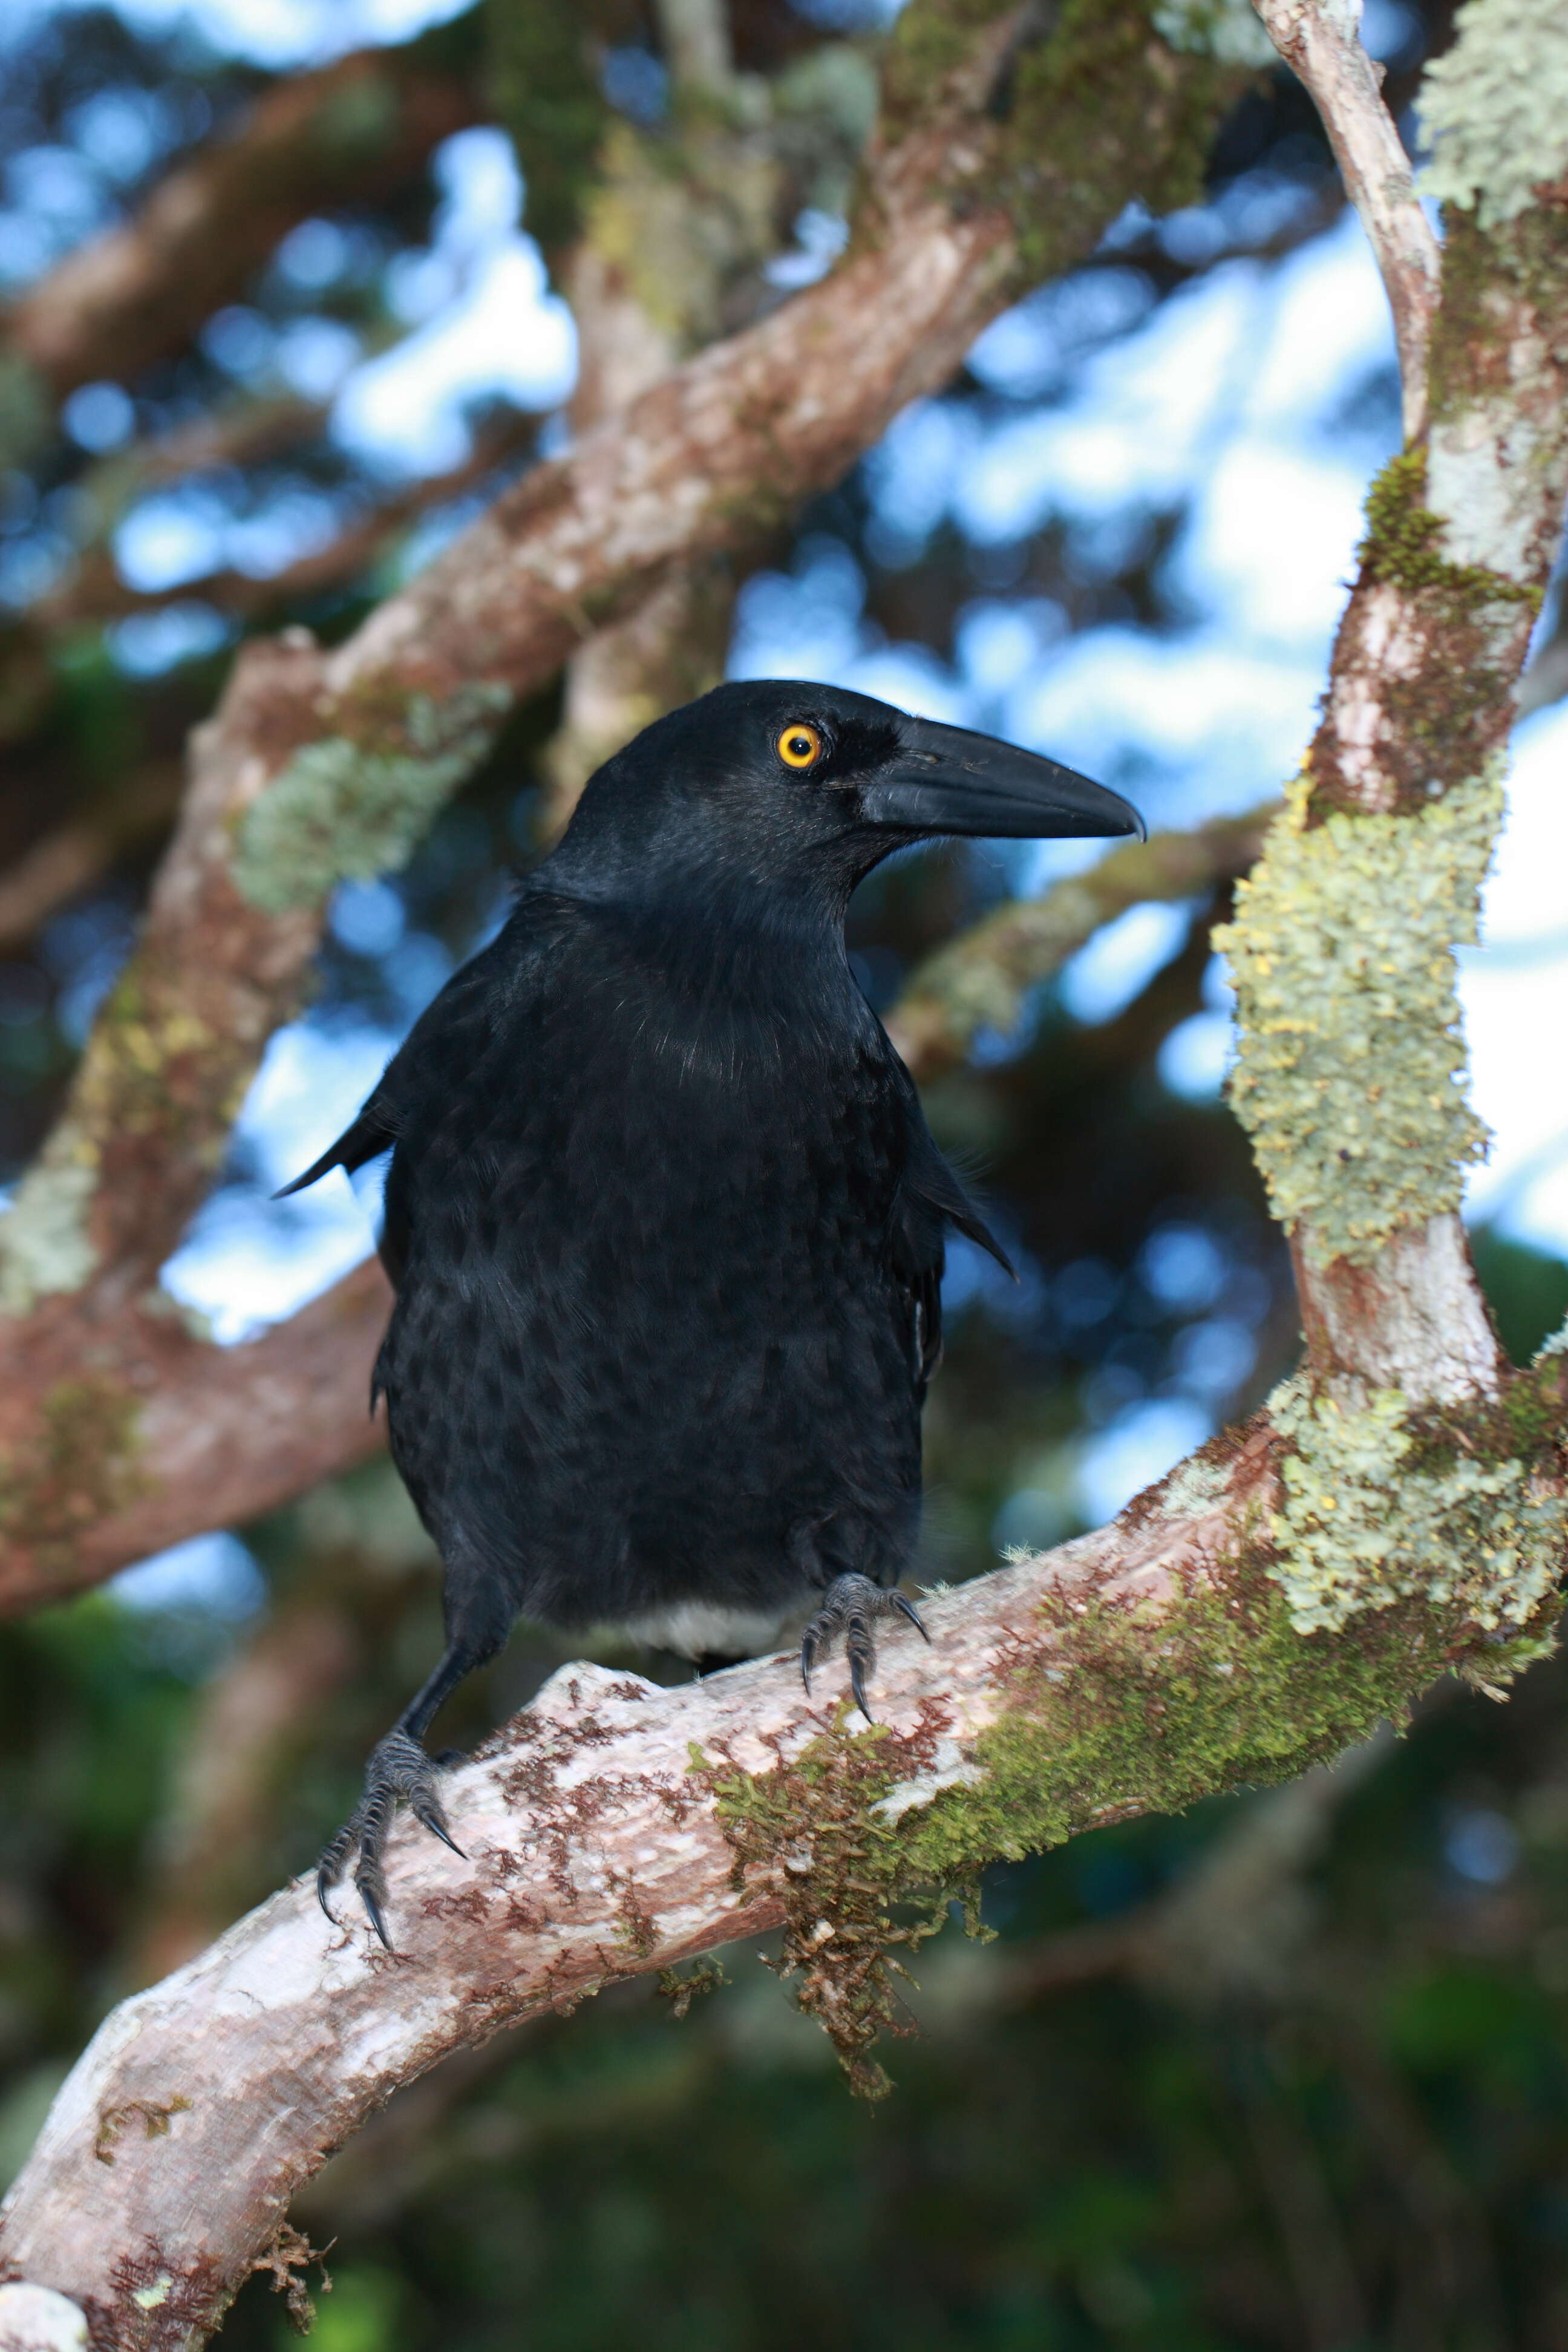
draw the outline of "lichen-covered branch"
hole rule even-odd
[[[333,1931],[303,1880],[283,1891],[175,1976],[117,2010],[74,2072],[0,2218],[0,2263],[78,2301],[101,2346],[134,2341],[145,2352],[200,2344],[285,2218],[290,2195],[399,2084],[498,2029],[743,1935],[784,1927],[783,1962],[863,2088],[878,2088],[867,2045],[895,2003],[896,1906],[921,1889],[962,1887],[985,1864],[1151,1808],[1170,1810],[1214,1790],[1289,1778],[1402,1712],[1445,1663],[1505,1676],[1521,1654],[1481,1636],[1457,1602],[1409,1600],[1363,1616],[1342,1637],[1299,1632],[1271,1570],[1270,1525],[1281,1501],[1268,1428],[1258,1425],[1142,1498],[1110,1528],[931,1601],[931,1646],[889,1638],[878,1670],[883,1727],[855,1733],[826,1691],[807,1705],[792,1659],[764,1661],[672,1692],[593,1666],[571,1666],[448,1783],[447,1807],[465,1861],[406,1824],[395,1835],[390,1873],[398,1954],[387,1958],[357,1916]]]
[[[1465,1066],[1449,949],[1474,935],[1478,894],[1501,813],[1500,769],[1520,673],[1558,538],[1568,478],[1568,218],[1560,184],[1568,159],[1560,110],[1535,120],[1531,152],[1493,136],[1502,87],[1555,68],[1561,27],[1539,48],[1528,37],[1559,17],[1544,0],[1472,0],[1439,75],[1440,164],[1448,202],[1440,293],[1427,343],[1427,436],[1391,462],[1371,489],[1359,574],[1337,637],[1322,717],[1305,770],[1223,937],[1237,977],[1241,1043],[1234,1101],[1254,1139],[1275,1210],[1292,1234],[1310,1355],[1309,1385],[1348,1411],[1401,1414],[1500,1392],[1505,1368],[1456,1218],[1466,1170],[1483,1140],[1462,1097]],[[1336,0],[1258,0],[1282,47],[1305,42],[1319,79],[1302,66],[1331,126],[1382,110],[1345,45],[1354,40]],[[1377,191],[1357,195],[1376,237]],[[1401,1475],[1396,1448],[1384,1459],[1388,1480]]]
[[[1438,296],[1439,256],[1436,240],[1417,200],[1412,169],[1381,95],[1379,73],[1360,42],[1359,8],[1345,5],[1342,0],[1253,0],[1275,47],[1305,85],[1317,106],[1345,184],[1372,243],[1390,301],[1400,362],[1405,439],[1418,440],[1426,422],[1427,349]]]

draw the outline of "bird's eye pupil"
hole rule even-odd
[[[822,751],[822,740],[817,729],[805,723],[796,722],[786,728],[778,739],[777,748],[779,755],[788,766],[802,770],[815,763]]]

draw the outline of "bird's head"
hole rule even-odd
[[[795,880],[845,891],[893,850],[942,835],[1035,838],[1145,835],[1142,817],[1121,796],[1048,758],[967,730],[910,716],[883,702],[846,689],[795,681],[752,680],[729,682],[651,724],[591,779],[556,859],[605,884],[682,869],[695,878],[731,874],[777,890]]]

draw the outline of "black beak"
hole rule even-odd
[[[1133,807],[1115,793],[1050,760],[970,730],[911,718],[903,723],[903,749],[883,778],[862,788],[863,815],[873,824],[914,835],[1030,838],[1135,835],[1146,839],[1144,822]]]

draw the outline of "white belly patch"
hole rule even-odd
[[[781,1630],[790,1622],[791,1612],[734,1607],[717,1602],[689,1601],[625,1620],[621,1629],[631,1640],[665,1649],[691,1659],[714,1654],[752,1658],[775,1648]]]

